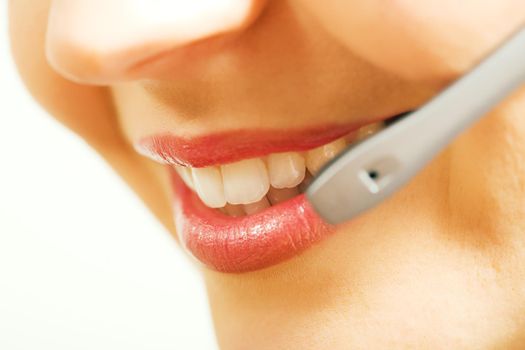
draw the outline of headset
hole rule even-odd
[[[379,204],[401,188],[412,178],[459,134],[481,118],[506,97],[525,83],[525,26],[515,34],[473,69],[453,83],[442,92],[416,111],[401,116],[377,133],[355,144],[351,145],[325,166],[313,180],[306,190],[306,197],[318,214],[328,223],[337,224],[344,222]]]

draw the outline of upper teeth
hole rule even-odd
[[[249,159],[221,166],[222,176],[223,180],[224,194],[228,203],[233,204],[245,204],[257,202],[265,196],[269,189],[269,178],[267,170],[263,160],[259,158]]]
[[[298,186],[305,179],[306,169],[314,176],[323,165],[340,153],[347,145],[347,138],[341,138],[330,143],[304,153],[290,152],[272,154],[264,158],[253,158],[219,166],[213,166],[202,168],[192,168],[177,166],[175,168],[184,182],[195,191],[202,201],[208,206],[214,208],[222,208],[226,206],[225,212],[237,212],[236,206],[229,205],[244,205],[244,211],[248,214],[259,211],[278,201],[280,197],[285,199],[300,192]],[[358,139],[368,135],[363,133],[358,136]],[[283,192],[279,189],[292,189]],[[267,196],[269,189],[271,193]]]
[[[327,161],[332,159],[340,153],[347,145],[345,139],[339,139],[331,143],[314,149],[307,152],[307,156],[306,163],[309,170],[312,174],[316,174]]]
[[[226,205],[226,199],[223,188],[223,178],[220,169],[215,166],[202,168],[196,168],[192,169],[192,177],[194,186],[197,193],[204,203],[210,207],[217,208],[222,207]]]
[[[305,160],[303,156],[296,152],[288,152],[286,153],[272,154],[268,156],[267,163],[271,185],[275,188],[291,188],[299,185],[304,178],[305,174]]]

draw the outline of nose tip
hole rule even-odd
[[[177,49],[205,39],[241,30],[249,25],[261,7],[261,0],[134,0],[54,0],[49,15],[46,48],[48,60],[55,70],[70,79],[81,83],[106,84],[131,79],[129,68],[165,52]]]

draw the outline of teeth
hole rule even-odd
[[[273,154],[269,155],[267,161],[270,180],[271,185],[276,188],[291,188],[297,186],[304,179],[305,173],[305,160],[299,153],[293,152]]]
[[[224,186],[224,192],[227,202],[233,204],[247,204],[259,201],[265,196],[269,188],[269,179],[265,164],[260,158],[256,158],[241,161],[234,163],[221,166]]]
[[[313,178],[323,165],[335,157],[350,143],[363,139],[383,128],[383,123],[379,122],[362,128],[328,144],[309,151],[304,154],[296,152],[287,152],[268,155],[266,159],[266,165],[262,158],[254,158],[220,166],[214,166],[203,168],[174,167],[186,185],[195,191],[202,201],[207,207],[218,208],[223,214],[235,217],[257,213],[272,205],[280,203],[298,195],[305,190]]]
[[[207,206],[214,208],[224,207],[226,205],[226,201],[223,189],[223,183],[221,173],[218,167],[211,166],[213,167],[199,168],[193,168],[192,170],[193,184],[198,195]]]
[[[306,166],[310,173],[314,175],[319,171],[321,167],[336,156],[346,147],[345,139],[341,138],[328,144],[309,151],[307,152],[306,159]]]
[[[193,182],[191,169],[186,167],[178,166],[174,166],[176,171],[187,186],[193,190],[194,190],[194,186]]]
[[[271,205],[267,198],[263,197],[260,201],[257,202],[244,205],[244,212],[248,215],[254,214],[259,212],[271,206]]]
[[[368,137],[368,136],[377,132],[384,128],[384,122],[380,121],[382,122],[376,122],[376,123],[364,126],[359,129],[357,135],[357,139],[358,141]]]

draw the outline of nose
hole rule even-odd
[[[263,0],[67,0],[53,0],[49,15],[46,44],[46,54],[49,62],[59,73],[76,82],[94,84],[108,84],[137,78],[137,71],[131,72],[130,68],[140,66],[142,71],[147,71],[147,62],[154,62],[153,58],[206,39],[215,40],[227,34],[242,31],[254,21],[261,9]]]

